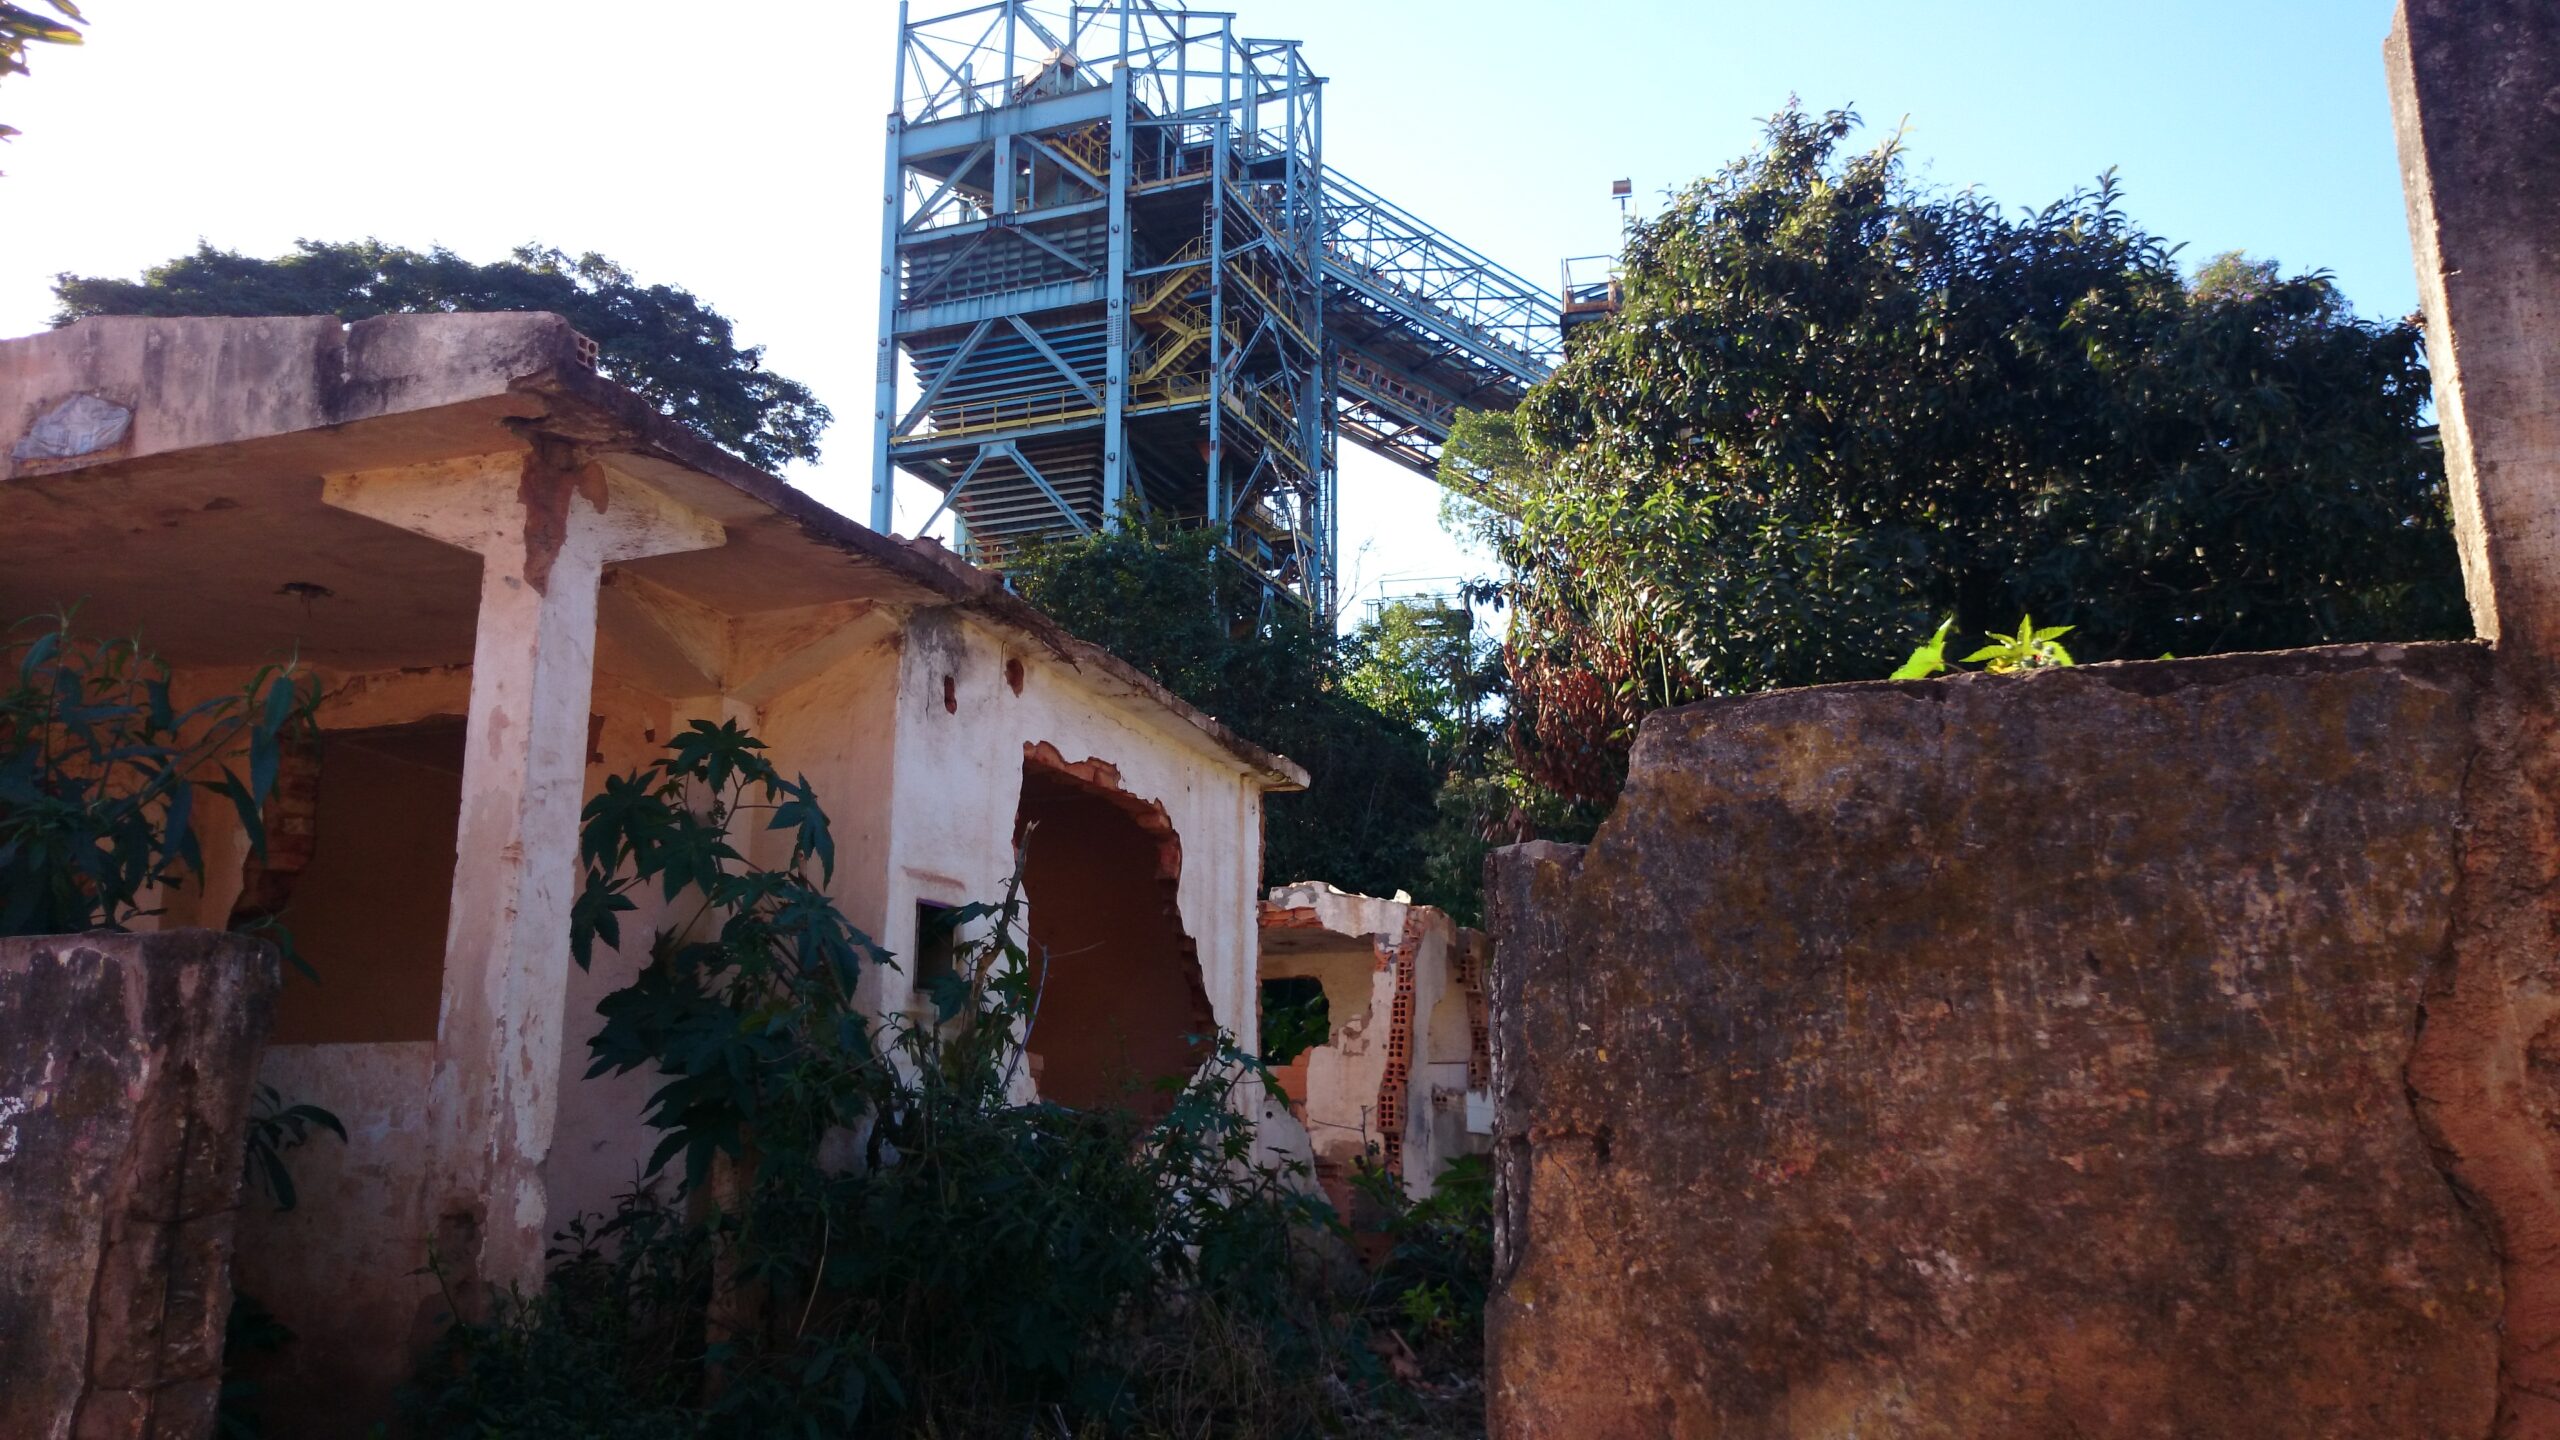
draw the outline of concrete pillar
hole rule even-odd
[[[2547,0],[2403,0],[2386,49],[2411,234],[2465,577],[2479,634],[2499,643],[2503,663],[2529,656],[2539,669],[2560,660],[2560,7]]]
[[[2492,1434],[2502,1440],[2560,1436],[2560,1095],[2551,1068],[2560,1051],[2560,1003],[2553,1002],[2555,935],[2560,935],[2560,8],[2550,0],[2403,0],[2385,47],[2402,170],[2461,561],[2478,634],[2496,643],[2494,686],[2475,723],[2479,747],[2466,775],[2463,843],[2448,956],[2429,980],[2406,1076],[2414,1112],[2436,1153],[2489,1233],[2502,1262],[2498,1410]]]
[[[483,563],[469,704],[458,848],[428,1120],[428,1166],[423,1197],[441,1264],[465,1286],[539,1284],[547,1207],[540,1170],[552,1136],[561,1049],[577,827],[584,786],[598,588],[606,564],[721,545],[725,537],[717,524],[543,436],[527,452],[403,470],[328,477],[326,502],[478,553]]]

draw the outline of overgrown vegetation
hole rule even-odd
[[[2012,214],[1977,192],[1931,193],[1906,177],[1899,137],[1852,154],[1853,115],[1789,110],[1770,121],[1764,150],[1696,183],[1631,233],[1624,257],[1625,310],[1587,336],[1516,414],[1471,420],[1451,447],[1474,492],[1509,507],[1475,512],[1510,567],[1513,740],[1524,772],[1545,789],[1591,803],[1614,796],[1637,721],[1650,710],[1716,694],[1871,677],[1891,668],[1907,638],[1953,613],[1960,632],[2027,611],[2075,628],[2074,648],[2094,660],[2465,633],[2439,460],[2421,423],[2429,387],[2416,326],[2358,319],[2328,278],[2227,256],[2183,277],[2173,246],[2127,219],[2112,175],[2035,213]]]
[[[157,912],[158,896],[203,871],[203,856],[191,823],[200,791],[228,803],[257,854],[264,851],[263,805],[273,789],[282,746],[290,728],[307,723],[312,697],[304,677],[289,666],[262,667],[241,688],[182,705],[169,666],[132,639],[92,640],[76,635],[70,611],[19,621],[0,644],[0,831],[0,935],[60,934],[122,927]]]
[[[1026,1102],[1023,1060],[1045,958],[1026,952],[1019,890],[954,912],[955,964],[931,981],[929,1013],[869,1019],[859,997],[892,958],[846,922],[826,895],[834,840],[806,784],[774,770],[751,735],[699,721],[644,772],[612,780],[585,811],[575,953],[622,943],[621,922],[648,893],[681,919],[651,942],[647,966],[603,1003],[594,1072],[652,1071],[663,1079],[648,1112],[663,1138],[647,1175],[617,1210],[565,1235],[553,1284],[539,1296],[488,1296],[486,1312],[454,1328],[422,1384],[415,1418],[426,1434],[458,1436],[1286,1436],[1368,1432],[1416,1405],[1366,1345],[1359,1278],[1343,1273],[1330,1214],[1290,1166],[1259,1158],[1237,1093],[1261,1068],[1229,1047],[1173,1091],[1160,1119]],[[457,1310],[471,1316],[483,1297],[456,1294]]]
[[[1854,115],[1789,110],[1770,120],[1764,149],[1696,183],[1629,236],[1621,315],[1579,337],[1564,366],[1515,413],[1461,413],[1442,461],[1451,523],[1488,541],[1506,571],[1469,597],[1510,610],[1506,644],[1448,625],[1440,605],[1383,605],[1341,642],[1264,611],[1250,578],[1221,572],[1208,539],[1145,526],[1046,548],[1016,570],[1026,596],[1241,730],[1308,765],[1313,790],[1271,804],[1268,879],[1320,878],[1376,894],[1404,890],[1472,921],[1485,852],[1527,838],[1585,839],[1615,797],[1638,722],[1652,710],[1722,694],[1874,677],[1949,615],[1940,648],[2025,612],[2047,618],[2033,649],[2065,630],[2089,660],[2464,634],[2467,620],[2448,536],[2441,463],[2423,420],[2428,386],[2417,327],[2357,318],[2329,279],[2230,254],[2182,274],[2175,247],[2127,218],[2112,175],[2035,213],[2010,213],[1977,192],[1933,193],[1906,177],[1899,137],[1853,152]]]
[[[1365,1165],[1354,1179],[1361,1196],[1381,1218],[1381,1228],[1390,1247],[1369,1288],[1368,1313],[1382,1333],[1392,1334],[1418,1373],[1481,1383],[1484,1314],[1491,1278],[1493,1177],[1486,1157],[1464,1155],[1445,1167],[1426,1200],[1410,1200],[1399,1179]]]
[[[317,693],[308,678],[291,665],[262,666],[240,688],[182,704],[171,668],[134,638],[97,640],[78,633],[71,610],[19,621],[0,645],[0,917],[0,936],[118,930],[159,913],[168,891],[203,876],[204,861],[194,827],[199,791],[225,802],[247,836],[252,859],[266,854],[265,810],[285,747],[310,720]],[[262,1083],[253,1092],[242,1161],[244,1190],[263,1194],[279,1211],[295,1209],[298,1197],[286,1155],[323,1131],[347,1139],[339,1117],[317,1105],[290,1102]],[[237,1293],[228,1320],[218,1423],[225,1440],[252,1440],[259,1432],[256,1386],[237,1372],[239,1363],[284,1347],[294,1336],[252,1296]],[[267,916],[248,924],[296,960],[289,936]]]
[[[61,275],[56,278],[57,326],[93,315],[198,316],[337,316],[350,322],[388,314],[476,311],[547,311],[560,314],[599,347],[598,370],[732,453],[765,469],[817,457],[819,438],[834,417],[805,385],[764,368],[762,348],[737,344],[731,321],[684,288],[643,284],[622,267],[592,251],[577,255],[538,245],[519,246],[506,260],[476,263],[441,247],[422,252],[368,240],[339,242],[297,241],[293,252],[276,258],[253,257],[207,245],[145,271],[139,280]]]

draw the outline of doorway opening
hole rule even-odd
[[[316,824],[310,862],[295,882],[282,918],[296,949],[318,978],[289,971],[278,1002],[273,1041],[280,1044],[412,1042],[436,1039],[462,791],[465,721],[461,716],[444,716],[392,727],[322,733],[319,740]]]
[[[1171,1101],[1156,1082],[1190,1077],[1207,1056],[1215,1024],[1193,942],[1179,914],[1180,841],[1161,805],[1125,792],[1114,767],[1092,760],[1071,764],[1051,745],[1027,745],[1015,836],[1022,849],[1032,957],[1041,992],[1027,1041],[1030,1069],[1042,1098],[1073,1107],[1120,1105],[1159,1114]]]

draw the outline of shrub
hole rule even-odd
[[[308,721],[311,698],[292,667],[263,667],[243,689],[182,707],[176,702],[171,669],[134,640],[92,641],[75,635],[70,611],[19,621],[1,642],[0,721],[0,935],[76,933],[97,928],[116,929],[156,911],[145,907],[151,892],[202,872],[202,857],[191,825],[199,790],[229,801],[256,854],[264,851],[263,803],[273,788],[282,744],[290,728]]]
[[[1366,1301],[1371,1321],[1400,1335],[1426,1369],[1470,1375],[1481,1373],[1483,1316],[1491,1282],[1493,1173],[1485,1156],[1460,1156],[1443,1169],[1429,1198],[1410,1200],[1400,1179],[1366,1164],[1354,1176],[1354,1185],[1380,1216],[1391,1248],[1374,1276]]]
[[[648,1114],[664,1136],[646,1176],[616,1211],[564,1233],[552,1282],[541,1295],[498,1297],[488,1318],[454,1327],[418,1394],[419,1428],[432,1435],[646,1436],[1148,1434],[1275,1436],[1327,1433],[1369,1371],[1317,1251],[1334,1222],[1289,1166],[1258,1162],[1238,1089],[1268,1074],[1230,1046],[1171,1094],[1160,1119],[1025,1101],[1021,1036],[1037,1001],[1038,958],[1026,952],[1018,882],[992,902],[954,911],[956,964],[933,982],[931,1015],[871,1020],[856,1005],[864,968],[895,962],[838,913],[825,891],[834,853],[826,819],[804,780],[784,778],[743,730],[698,722],[646,771],[613,780],[585,812],[575,953],[616,942],[635,887],[685,901],[693,920],[656,938],[640,976],[603,1002],[595,1071],[653,1070],[664,1078]],[[734,838],[757,818],[789,838],[789,858],[770,869],[747,862]]]

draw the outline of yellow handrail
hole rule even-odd
[[[934,406],[929,436],[940,439],[1031,425],[1100,416],[1102,410],[1088,402],[1080,391],[1063,391],[1040,395]]]
[[[1132,310],[1141,320],[1181,289],[1202,277],[1197,271],[1175,270],[1166,276],[1153,294],[1142,300]],[[1206,248],[1205,237],[1195,237],[1173,255],[1167,264],[1186,265],[1204,257]]]
[[[1058,148],[1081,165],[1092,179],[1101,182],[1108,173],[1110,162],[1109,147],[1099,134],[1100,124],[1057,135]]]
[[[1315,342],[1297,322],[1290,310],[1279,302],[1243,267],[1234,267],[1231,273],[1262,302],[1266,310],[1311,350],[1317,348]]]

